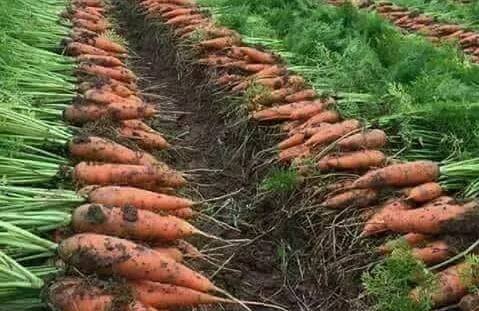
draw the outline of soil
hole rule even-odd
[[[214,282],[238,298],[277,304],[289,310],[366,310],[363,299],[356,299],[361,289],[359,277],[361,269],[370,259],[368,252],[358,253],[359,243],[351,241],[352,231],[348,223],[357,221],[348,210],[339,217],[324,215],[311,208],[310,193],[298,185],[296,191],[261,192],[258,185],[272,169],[273,153],[263,152],[278,142],[279,137],[275,126],[263,127],[248,121],[243,101],[231,97],[212,83],[215,73],[194,63],[195,49],[175,41],[165,29],[151,21],[146,21],[125,1],[114,1],[119,6],[116,10],[120,33],[129,42],[131,54],[136,56],[130,61],[131,68],[141,79],[139,83],[146,100],[161,106],[162,115],[151,125],[165,135],[173,147],[168,152],[162,152],[157,155],[174,168],[185,171],[189,178],[189,186],[182,190],[182,195],[198,200],[222,197],[221,200],[205,205],[205,209],[195,223],[207,232],[226,239],[250,239],[226,247],[224,242],[209,242],[204,239],[195,241],[196,246],[222,256],[212,255],[221,267],[208,264],[190,263],[212,278]],[[222,306],[221,310],[241,310],[235,306]],[[332,220],[342,220],[338,227],[329,226]],[[272,310],[268,308],[254,306],[252,310]],[[211,216],[226,225],[211,221]],[[343,255],[335,252],[346,249]],[[313,234],[319,229],[325,233]]]

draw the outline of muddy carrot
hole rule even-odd
[[[277,145],[278,149],[283,150],[290,148],[294,146],[299,145],[304,143],[305,135],[306,134],[300,133],[296,134],[295,134],[287,138],[281,142]]]
[[[177,172],[172,170],[166,169],[162,166],[128,165],[130,164],[101,164],[81,162],[75,166],[72,174],[75,181],[80,184],[85,185],[125,185],[142,187],[144,184],[153,183],[158,186],[167,187],[179,187],[185,184],[185,179]]]
[[[163,256],[167,257],[177,262],[181,262],[180,263],[184,261],[183,254],[178,248],[172,247],[160,247],[154,246],[156,247],[152,247],[153,250],[159,253]]]
[[[475,280],[471,273],[472,265],[467,262],[463,262],[445,269],[437,274],[437,281],[430,284],[430,287],[418,287],[410,292],[410,296],[413,300],[418,301],[425,296],[429,298],[433,304],[433,307],[438,307],[455,303],[459,301],[468,292],[468,288],[474,284]]]
[[[359,121],[353,119],[349,120],[346,120],[342,122],[333,124],[331,126],[325,127],[323,131],[317,133],[310,138],[305,142],[305,145],[310,146],[314,146],[329,143],[355,130],[360,128],[361,125]]]
[[[451,257],[453,253],[449,246],[446,242],[441,240],[436,240],[438,241],[433,241],[423,246],[425,247],[415,247],[411,250],[413,257],[423,262],[427,265],[431,265],[439,263]]]
[[[111,103],[107,106],[101,106],[94,104],[78,104],[70,105],[65,108],[63,116],[65,121],[75,124],[82,124],[104,118],[108,118],[116,120],[138,119],[151,117],[157,114],[158,112],[155,107],[145,104],[140,104],[128,102],[116,103]]]
[[[395,186],[413,186],[436,180],[440,175],[439,167],[436,163],[429,161],[417,161],[401,164],[394,164],[380,169],[374,170],[362,176],[354,182],[353,186],[357,188],[363,188]]]
[[[313,127],[318,125],[322,123],[335,123],[339,121],[340,117],[338,112],[330,110],[326,110],[318,113],[313,116],[306,121],[303,125],[299,127],[299,129],[303,129],[309,127]]]
[[[309,147],[308,147],[303,144],[299,145],[297,145],[283,150],[279,153],[278,157],[279,161],[283,162],[287,162],[295,158],[306,158],[310,156],[311,155]]]
[[[424,242],[430,239],[430,236],[424,234],[418,233],[408,233],[396,239],[392,240],[389,241],[383,244],[378,247],[378,252],[382,254],[386,254],[392,252],[394,248],[404,244],[411,246],[415,246]]]
[[[134,164],[149,165],[154,165],[158,163],[155,157],[143,151],[134,151],[113,141],[103,138],[92,136],[80,137],[82,136],[78,136],[69,142],[69,152],[71,156],[78,159],[92,161],[96,161],[112,163]]]
[[[76,60],[81,63],[86,62],[96,64],[101,66],[108,67],[124,66],[123,62],[117,58],[112,56],[100,55],[83,54],[78,56],[77,55]]]
[[[66,51],[67,51],[69,55],[76,56],[84,54],[93,55],[109,56],[109,53],[101,49],[94,47],[90,45],[77,42],[70,42],[66,47]]]
[[[355,134],[345,138],[338,142],[339,147],[343,149],[351,150],[364,149],[369,149],[380,148],[384,146],[387,141],[387,137],[384,131],[377,129]]]
[[[304,89],[306,90],[302,90],[290,95],[286,96],[285,99],[288,102],[294,102],[306,100],[311,100],[317,97],[317,94],[315,90],[313,89]]]
[[[95,22],[88,20],[78,18],[74,18],[72,19],[73,25],[80,27],[85,28],[91,31],[98,32],[96,33],[101,33],[105,31],[111,27],[111,25],[107,22],[103,20],[100,20]]]
[[[239,47],[239,50],[246,55],[247,59],[251,62],[263,64],[275,64],[277,61],[276,57],[275,57],[269,53],[266,53],[254,48],[246,47]]]
[[[447,204],[437,205],[392,213],[384,216],[384,221],[386,224],[388,229],[395,232],[406,233],[413,232],[427,234],[433,234],[440,233],[446,225],[452,221],[461,217],[469,212],[474,211],[477,202],[473,201],[463,205],[456,205]]]
[[[329,192],[334,192],[342,190],[351,186],[353,181],[351,180],[343,180],[345,181],[336,182],[338,183],[328,184],[325,187],[325,189]]]
[[[258,72],[254,75],[253,74],[252,78],[257,79],[266,78],[270,78],[282,76],[287,74],[288,72],[287,68],[283,66],[277,65],[272,65]],[[297,90],[297,88],[294,89]]]
[[[479,306],[479,297],[477,293],[473,293],[475,294],[470,294],[463,296],[458,305],[460,310],[463,311],[477,311]]]
[[[174,210],[185,208],[189,208],[193,206],[193,202],[187,199],[169,195],[154,192],[138,188],[131,187],[110,186],[98,187],[80,190],[80,193],[86,193],[89,202],[101,204],[110,207],[121,207],[132,206],[138,209],[147,210],[158,213],[163,211]]]
[[[385,161],[386,157],[381,151],[373,150],[365,150],[361,151],[358,151],[340,154],[335,156],[333,155],[329,155],[318,161],[317,164],[320,169],[325,171],[334,169],[345,170],[358,170],[381,166]]]
[[[188,15],[199,12],[198,8],[178,8],[180,9],[175,9],[161,14],[162,16],[163,17],[168,19],[171,18],[178,16],[184,15]]]
[[[171,241],[195,235],[209,236],[184,220],[174,216],[163,216],[147,210],[137,209],[133,206],[115,207],[106,207],[100,204],[94,203],[80,206],[75,209],[72,216],[72,228],[77,233],[86,233],[91,232],[144,241],[154,241],[158,240]]]
[[[107,77],[124,82],[128,83],[132,81],[137,79],[135,74],[128,69],[123,67],[115,67],[111,68],[89,63],[83,63],[78,66],[78,70],[83,73],[86,73],[91,75],[103,77]]]
[[[204,17],[198,14],[194,14],[190,15],[186,14],[184,15],[180,15],[167,20],[165,23],[165,25],[179,25],[184,24],[194,19],[201,19]]]
[[[197,44],[201,47],[207,49],[220,49],[218,50],[224,49],[231,46],[239,43],[239,39],[236,37],[230,36],[226,36],[228,37],[223,37],[206,40],[201,41]]]
[[[109,82],[101,82],[97,83],[85,82],[81,83],[78,88],[80,93],[84,93],[91,89],[93,90],[97,90],[105,92],[109,92],[122,97],[127,97],[134,94],[129,88],[122,85],[114,82],[111,80],[107,81]]]
[[[114,93],[96,89],[91,89],[84,92],[84,98],[89,101],[100,104],[107,105],[111,103],[118,102],[123,102],[128,101],[128,99],[124,97],[117,95]]]
[[[441,196],[443,192],[441,185],[435,182],[429,182],[424,184],[417,186],[411,189],[408,193],[407,199],[411,200],[418,203],[426,202],[437,198]]]
[[[248,72],[252,72],[257,73],[261,71],[266,69],[270,65],[261,64],[257,64],[245,63],[243,64],[239,64],[238,67]]]
[[[219,290],[216,286],[206,278],[181,264],[161,255],[153,250],[127,240],[113,237],[89,233],[91,234],[78,234],[62,241],[58,247],[58,254],[65,262],[78,268],[84,271],[110,275],[114,275],[131,279],[136,279],[156,281],[177,285],[205,292]]]
[[[373,189],[358,189],[356,190],[351,190],[331,197],[326,199],[321,205],[326,208],[333,209],[341,209],[349,207],[353,207],[357,208],[366,207],[372,204],[376,200],[378,196],[378,192]]]
[[[147,132],[152,132],[152,133],[156,132],[155,130],[142,121],[141,120],[133,119],[131,120],[126,120],[120,121],[120,124],[125,127],[128,127],[133,129],[140,130]]]
[[[390,213],[395,213],[396,211],[409,209],[410,207],[405,201],[398,199],[392,199],[388,201],[373,214],[368,220],[365,224],[362,232],[360,236],[368,236],[386,231],[387,230],[387,226],[384,219],[385,216]]]
[[[320,100],[315,100],[309,105],[305,105],[307,106],[297,109],[296,109],[290,113],[290,119],[295,120],[308,119],[312,117],[327,108],[329,104]]]
[[[169,147],[169,145],[162,135],[156,132],[148,132],[141,130],[137,129],[133,129],[129,127],[120,127],[119,130],[120,135],[126,137],[135,141],[141,146],[145,148],[152,149],[165,149]]]

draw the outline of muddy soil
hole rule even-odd
[[[326,267],[313,266],[316,260],[311,260],[313,245],[310,230],[305,228],[305,223],[311,220],[302,213],[298,203],[303,195],[300,188],[294,192],[276,192],[272,194],[258,194],[258,185],[271,169],[272,165],[265,165],[273,156],[261,151],[274,145],[280,139],[274,127],[262,127],[247,121],[241,102],[233,100],[211,82],[215,74],[191,62],[193,49],[176,42],[165,29],[151,21],[146,21],[123,0],[115,9],[121,34],[130,43],[132,69],[141,77],[140,86],[149,102],[159,104],[164,112],[152,125],[165,134],[173,146],[172,150],[159,154],[171,166],[184,171],[189,175],[190,185],[182,193],[197,200],[208,199],[232,194],[228,197],[208,205],[203,213],[212,216],[231,227],[218,225],[204,217],[199,217],[198,222],[205,231],[227,239],[251,239],[214,252],[223,254],[215,259],[225,266],[220,268],[210,265],[193,263],[206,274],[213,277],[215,283],[237,297],[243,299],[278,304],[289,310],[353,310],[351,299],[356,298],[360,285],[349,280],[345,286],[341,277],[319,275]],[[202,239],[197,242],[210,250],[225,243],[208,243]],[[230,310],[240,310],[239,306],[224,306],[217,309]],[[253,306],[253,310],[271,310],[266,308]],[[356,310],[365,309],[361,304]]]

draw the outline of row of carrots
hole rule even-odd
[[[307,162],[312,159],[316,169],[322,172],[329,171],[347,172],[363,175],[354,180],[342,180],[335,184],[325,185],[328,193],[322,204],[323,208],[340,209],[353,207],[369,208],[379,203],[379,207],[365,214],[366,220],[361,236],[370,236],[385,232],[393,232],[405,234],[400,240],[408,243],[412,248],[413,256],[429,265],[441,262],[455,255],[453,249],[443,240],[436,238],[448,223],[465,217],[477,209],[476,201],[460,202],[444,194],[444,190],[438,182],[444,167],[430,161],[420,161],[401,163],[390,160],[380,149],[386,145],[388,138],[384,130],[365,128],[357,119],[342,120],[334,108],[335,102],[334,98],[322,98],[312,89],[307,87],[303,78],[290,72],[277,56],[269,52],[243,44],[239,35],[233,31],[216,26],[212,20],[203,14],[200,7],[188,0],[138,0],[139,5],[143,7],[148,18],[155,18],[170,26],[172,31],[182,40],[189,39],[200,52],[199,63],[221,70],[217,82],[232,94],[241,94],[246,90],[257,88],[262,90],[249,97],[248,106],[251,118],[261,122],[282,123],[282,130],[286,137],[277,147],[280,162],[295,164],[303,174],[308,172]],[[463,270],[472,266],[467,262],[447,268],[437,274],[439,289],[417,288],[411,292],[411,298],[418,299],[418,292],[426,292],[435,307],[457,302],[467,294],[467,290],[476,280],[464,281],[460,276]],[[378,247],[378,251],[383,254],[391,252],[396,241]],[[378,6],[382,12],[393,12],[391,4],[384,3]],[[438,35],[446,32],[446,27],[430,26],[429,30],[436,29]],[[392,191],[393,198],[383,203],[384,196],[391,196]]]
[[[388,1],[362,1],[355,3],[361,7],[367,7],[368,9],[377,11],[380,16],[392,22],[392,23],[405,31],[410,31],[417,32],[426,37],[433,42],[446,41],[455,41],[463,52],[467,54],[472,62],[479,63],[479,35],[476,31],[470,30],[460,25],[439,22],[433,17],[410,11],[406,7],[402,7]],[[332,1],[331,4],[339,5],[345,2],[344,1]]]
[[[207,256],[183,239],[197,234],[210,239],[220,239],[201,231],[185,220],[199,214],[192,209],[202,203],[168,194],[187,183],[182,173],[175,170],[140,148],[134,150],[107,138],[88,135],[78,135],[68,144],[70,157],[76,164],[73,169],[72,178],[75,183],[82,187],[79,193],[86,197],[86,204],[76,207],[71,218],[71,230],[67,233],[57,232],[52,236],[57,244],[57,253],[59,261],[82,272],[57,279],[48,286],[48,303],[52,309],[64,311],[105,311],[110,310],[151,311],[213,303],[237,303],[248,309],[244,303],[235,299],[204,276],[188,267],[185,258],[209,260]],[[136,84],[138,78],[125,64],[128,52],[125,47],[110,40],[104,33],[112,27],[106,17],[108,8],[102,0],[73,0],[61,17],[70,19],[73,25],[70,37],[64,40],[66,54],[76,57],[79,97],[64,110],[64,121],[80,126],[92,121],[113,123],[119,137],[132,140],[145,149],[157,150],[167,148],[168,144],[162,135],[147,125],[143,120],[159,114],[158,108],[144,101]],[[83,273],[123,278],[119,280],[82,278]],[[227,297],[215,296],[207,292],[214,292]]]

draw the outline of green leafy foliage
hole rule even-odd
[[[259,187],[261,191],[293,191],[297,186],[298,177],[298,173],[296,169],[288,168],[276,168],[261,182]]]

